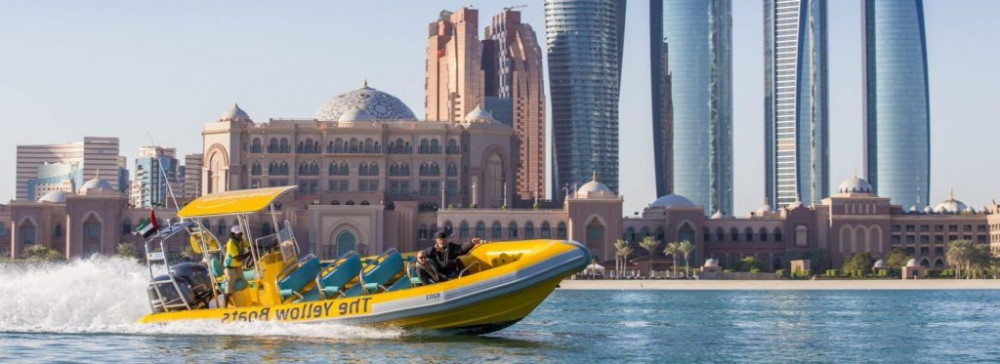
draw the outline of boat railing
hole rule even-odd
[[[183,222],[175,223],[164,229],[159,230],[156,234],[147,239],[144,245],[146,256],[146,263],[150,278],[150,284],[153,288],[157,296],[157,301],[150,300],[151,309],[156,312],[155,304],[159,304],[164,312],[168,312],[175,308],[183,308],[189,310],[192,308],[192,303],[187,300],[181,289],[170,268],[167,240],[185,230],[191,223],[188,219]],[[163,292],[161,289],[161,284],[170,283],[170,287],[173,287],[182,303],[168,304],[164,298]],[[167,279],[163,279],[157,280],[153,270],[153,264],[157,262],[162,263],[166,272]],[[154,242],[159,241],[159,251],[154,251]]]

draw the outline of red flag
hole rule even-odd
[[[159,229],[155,215],[155,211],[152,209],[150,211],[150,222],[154,231],[158,231]]]

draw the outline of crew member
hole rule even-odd
[[[232,295],[236,290],[236,286],[239,280],[243,279],[243,273],[244,260],[249,249],[249,244],[245,241],[242,227],[239,225],[234,225],[231,229],[225,252],[226,252],[224,261],[226,281],[227,283],[224,294],[224,307],[228,307]]]

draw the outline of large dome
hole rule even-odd
[[[364,110],[378,121],[416,120],[416,114],[399,99],[387,93],[369,87],[365,81],[364,87],[335,96],[329,101],[316,113],[315,118],[319,120],[335,121],[340,120],[342,115],[352,110]]]
[[[855,175],[851,178],[843,181],[840,185],[838,189],[839,193],[849,194],[854,193],[869,194],[873,193],[873,189],[870,183],[864,179],[860,178]]]
[[[953,191],[951,191],[947,200],[943,201],[937,205],[934,209],[934,213],[958,214],[966,211],[968,207],[962,202],[954,198]]]
[[[66,192],[59,190],[51,191],[42,196],[38,201],[42,203],[48,202],[49,203],[62,204],[66,202],[66,198],[67,196]]]
[[[650,207],[695,207],[694,203],[687,198],[683,196],[673,194],[669,194],[660,197],[652,202],[650,203]]]

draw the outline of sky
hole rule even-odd
[[[121,138],[121,153],[128,157],[131,169],[140,146],[152,143],[177,147],[179,155],[202,152],[201,129],[205,123],[215,121],[237,101],[257,123],[272,118],[309,118],[334,95],[360,87],[366,78],[371,86],[395,95],[422,117],[427,27],[442,11],[471,5],[479,9],[481,29],[504,6],[524,4],[523,20],[533,26],[541,43],[545,41],[542,0],[479,1],[227,1],[36,0],[4,3],[0,18],[0,167],[0,201],[14,197],[16,145],[81,141],[84,136],[113,136]],[[1000,165],[994,152],[1000,129],[996,107],[1000,77],[998,45],[1000,1],[986,0],[924,1],[929,67],[931,114],[931,201],[944,200],[952,187],[957,198],[977,208],[1000,196]],[[733,0],[735,207],[740,216],[764,203],[763,170],[763,0]],[[628,2],[620,107],[621,147],[620,180],[627,214],[640,210],[655,198],[652,156],[648,34],[648,0]],[[830,79],[831,189],[855,173],[863,177],[862,117],[861,3],[855,0],[831,0],[828,6]]]

